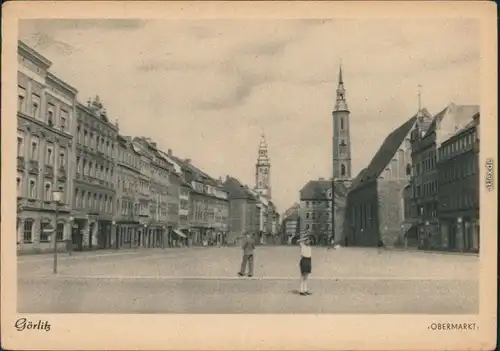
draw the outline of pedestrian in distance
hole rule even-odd
[[[311,239],[309,235],[305,235],[304,237],[298,240],[301,249],[300,253],[301,257],[299,263],[300,270],[301,276],[300,290],[299,292],[301,296],[312,295],[308,288],[307,282],[309,274],[311,274],[312,270],[312,258]]]
[[[243,254],[241,266],[240,270],[238,273],[239,276],[244,276],[246,269],[248,263],[248,277],[253,277],[254,258],[255,242],[253,238],[251,233],[246,233],[245,237],[242,243]]]

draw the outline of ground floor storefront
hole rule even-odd
[[[71,217],[69,212],[58,212],[56,216],[55,211],[25,210],[18,214],[16,224],[17,230],[17,250],[20,254],[29,253],[37,253],[54,251],[54,234],[57,241],[57,248],[60,252],[66,250],[68,241],[71,235]]]
[[[473,252],[478,253],[480,246],[480,226],[478,218],[470,217],[455,216],[451,217],[445,217],[440,219],[440,235],[442,246],[442,248],[450,251],[467,252]]]

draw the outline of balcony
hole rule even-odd
[[[67,177],[67,171],[65,167],[64,166],[60,166],[58,170],[57,180],[58,179],[60,181],[66,181]]]
[[[55,211],[55,207],[56,207],[55,203],[52,201],[43,201],[42,203],[42,207],[44,210]]]
[[[17,170],[20,171],[24,171],[24,168],[26,165],[24,161],[24,157],[20,156],[17,156]]]
[[[52,179],[54,175],[54,169],[53,165],[46,164],[44,167],[44,177],[47,178]]]
[[[39,173],[39,164],[38,160],[29,160],[28,165],[28,172],[31,174],[38,175]]]

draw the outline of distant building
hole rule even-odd
[[[338,242],[342,241],[345,203],[347,189],[344,182],[336,182],[334,194],[332,191],[332,180],[327,180],[320,178],[319,180],[309,181],[300,191],[300,208],[299,212],[300,222],[300,232],[313,235],[317,244],[326,244],[331,241],[332,237],[332,196],[335,196],[335,216],[334,220],[335,224],[334,239]]]
[[[227,176],[223,184],[224,190],[228,192],[230,201],[229,222],[229,228],[228,243],[238,243],[240,239],[244,237],[246,232],[257,233],[259,229],[259,219],[258,200],[256,196],[252,194],[248,187],[244,186],[240,181],[233,177]]]
[[[479,238],[479,164],[479,113],[476,113],[468,124],[442,143],[437,151],[438,159],[437,163],[438,183],[438,191],[437,195],[438,205],[438,213],[440,224],[440,237],[436,241],[441,249],[455,251],[479,252],[480,243]]]
[[[75,117],[75,110],[77,90],[48,71],[52,63],[46,58],[19,40],[17,49],[18,65],[17,98],[17,174],[16,178],[17,196],[17,235],[18,247],[21,252],[33,252],[53,250],[50,234],[51,229],[55,230],[58,245],[64,247],[63,241],[71,238],[72,219],[70,213],[73,202],[73,192],[75,141],[73,137],[76,128]],[[53,198],[53,190],[63,191],[57,222],[55,217],[56,205]]]
[[[190,159],[181,160],[180,158],[172,156],[173,160],[182,168],[182,180],[190,185],[189,199],[190,203],[188,212],[190,216],[189,221],[190,225],[189,234],[189,241],[194,245],[220,244],[227,241],[229,229],[229,212],[230,202],[228,192],[224,190],[222,184],[198,168],[193,165]],[[182,236],[179,230],[173,231]]]
[[[255,176],[255,189],[258,193],[258,194],[266,197],[270,200],[272,198],[271,187],[271,167],[270,160],[268,156],[267,144],[265,138],[264,134],[262,134],[261,139],[259,146],[257,162],[255,166],[256,171]]]
[[[282,227],[284,236],[284,240],[281,242],[285,244],[291,244],[296,242],[293,239],[299,235],[300,231],[299,214],[300,208],[300,204],[296,203],[284,212],[283,216]]]
[[[387,246],[397,245],[405,235],[404,200],[404,189],[408,184],[412,174],[411,139],[412,133],[424,133],[433,118],[426,109],[422,109],[416,114],[388,135],[368,166],[360,172],[353,182],[347,197],[346,216],[344,224],[344,228],[348,245],[361,246],[375,246],[380,239]]]
[[[437,169],[438,155],[437,151],[441,144],[452,136],[459,130],[472,120],[472,116],[479,111],[479,106],[473,105],[457,105],[452,103],[433,118],[427,130],[418,129],[413,132],[411,141],[412,143],[412,177],[411,181],[413,189],[413,206],[414,223],[417,227],[418,243],[419,247],[428,249],[440,247],[439,221],[438,208],[438,174]]]

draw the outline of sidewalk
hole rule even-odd
[[[158,253],[170,251],[175,250],[191,250],[196,249],[202,247],[190,247],[186,248],[172,247],[164,248],[136,248],[114,249],[103,249],[84,251],[73,251],[70,256],[67,251],[62,251],[58,252],[58,257],[63,259],[68,258],[87,258],[111,256],[127,255],[145,253]],[[45,252],[41,253],[28,253],[18,254],[17,257],[18,260],[26,261],[42,259],[52,258],[54,254],[53,252]]]
[[[436,250],[423,250],[416,248],[411,247],[411,248],[399,248],[393,247],[395,248],[389,248],[386,250],[399,251],[418,252],[430,254],[440,254],[453,255],[474,256],[479,256],[479,253],[469,252],[456,252],[452,251]]]

